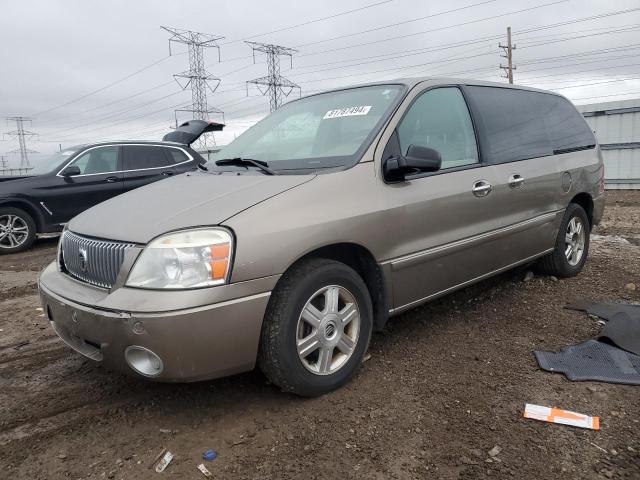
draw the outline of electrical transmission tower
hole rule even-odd
[[[24,126],[25,122],[31,122],[31,118],[20,116],[13,117],[6,117],[7,122],[11,121],[15,121],[16,125],[16,130],[10,132],[6,132],[5,135],[18,138],[19,148],[8,153],[20,153],[20,169],[28,169],[32,168],[29,162],[28,153],[37,153],[36,151],[28,149],[26,145],[26,138],[36,136],[36,133],[24,130]]]
[[[505,71],[504,77],[508,79],[509,84],[513,84],[513,70],[516,70],[516,66],[513,65],[513,52],[516,48],[515,44],[512,45],[511,34],[511,27],[507,27],[507,45],[504,45],[500,42],[498,47],[504,50],[504,54],[500,56],[507,59],[507,65],[503,66],[501,62],[500,68]]]
[[[247,82],[247,95],[249,83],[255,84],[262,95],[270,95],[270,111],[272,112],[281,106],[283,97],[288,97],[291,92],[296,88],[301,92],[300,86],[280,75],[280,56],[289,56],[292,64],[292,56],[297,50],[276,45],[253,42],[246,42],[253,49],[253,58],[255,64],[255,52],[261,52],[266,54],[267,58],[268,72],[267,76],[254,79]]]
[[[209,34],[167,27],[160,27],[173,35],[169,38],[169,50],[171,55],[171,42],[186,44],[188,49],[189,63],[189,70],[173,76],[184,91],[190,86],[192,97],[191,105],[175,111],[176,117],[176,127],[178,123],[177,116],[179,112],[190,112],[195,119],[208,120],[211,114],[221,115],[224,123],[224,114],[221,110],[209,107],[207,101],[207,89],[213,94],[220,84],[221,80],[208,72],[205,67],[204,58],[204,48],[217,48],[220,62],[220,49],[217,41],[225,38]],[[208,133],[201,136],[198,141],[198,147],[203,148],[208,147],[210,137],[212,145],[216,145],[212,134]]]

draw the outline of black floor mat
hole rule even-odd
[[[622,311],[613,316],[605,325],[601,333],[599,338],[607,339],[611,343],[636,355],[640,355],[640,315],[632,317]]]
[[[640,319],[640,305],[633,305],[621,303],[601,303],[588,300],[580,300],[564,306],[567,309],[581,311],[597,316],[605,320],[611,320],[617,313],[626,313],[629,317]]]
[[[569,380],[576,381],[597,381],[635,385],[640,385],[640,356],[622,350],[612,345],[594,340],[590,340],[583,343],[568,347],[557,353],[549,352],[535,351],[534,354],[541,368],[553,372],[564,373]]]

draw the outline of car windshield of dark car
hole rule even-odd
[[[48,157],[35,161],[33,168],[29,171],[29,175],[41,175],[52,172],[63,167],[70,158],[78,151],[80,147],[73,147],[61,151]]]
[[[316,170],[354,165],[400,99],[405,87],[398,85],[377,85],[340,90],[316,95],[286,104],[259,122],[213,156],[207,166],[211,170],[221,169],[214,162],[223,159],[242,158],[267,162],[270,168],[282,174],[287,170]]]

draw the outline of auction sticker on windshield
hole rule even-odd
[[[341,117],[363,115],[367,115],[371,108],[371,106],[356,106],[352,107],[330,110],[324,115],[323,119],[339,118]]]

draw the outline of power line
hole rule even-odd
[[[420,21],[431,18],[451,13],[460,11],[478,6],[496,2],[497,0],[485,0],[480,2],[465,6],[428,15],[421,17],[385,25],[348,34],[345,34],[312,42],[296,45],[296,48],[300,48],[345,38],[347,38],[372,32]]]
[[[393,0],[384,0],[376,3],[370,4],[357,8],[337,13],[332,15],[308,21],[266,32],[250,36],[240,40],[228,41],[222,45],[246,41],[255,38],[296,28],[331,19],[368,9],[392,2]]]
[[[71,100],[59,105],[37,113],[36,112],[35,116],[40,116],[63,107],[84,99],[95,94],[105,90],[130,78],[164,61],[170,57],[166,56],[130,74],[93,91]]]

